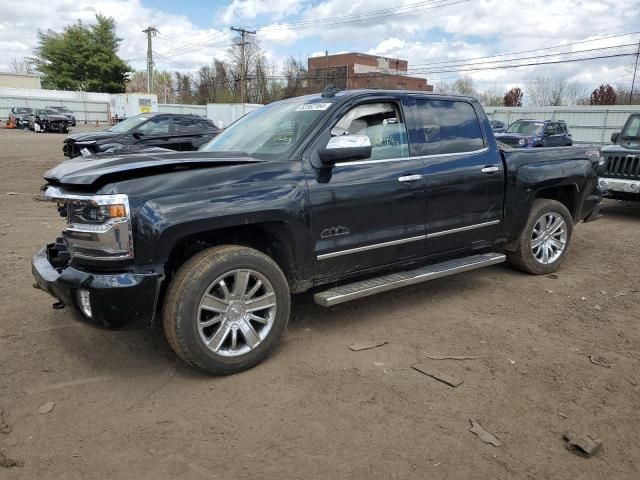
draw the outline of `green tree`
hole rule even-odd
[[[68,26],[62,32],[46,31],[38,31],[38,45],[34,52],[34,63],[42,76],[42,84],[44,88],[113,93],[125,92],[125,73],[131,69],[116,53],[121,39],[117,37],[115,20],[98,13],[95,24],[85,25],[80,20],[76,23]]]

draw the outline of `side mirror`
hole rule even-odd
[[[144,133],[136,131],[137,132],[133,132],[132,136],[137,139],[139,139],[143,137],[144,135]]]
[[[613,134],[612,132],[611,139],[610,137],[612,143],[617,143],[618,137],[619,139],[620,132],[614,132]]]
[[[338,162],[342,161],[366,159],[370,157],[372,152],[372,147],[370,139],[365,135],[342,135],[340,136],[331,137],[325,148],[318,153],[320,160],[326,165],[332,165]]]

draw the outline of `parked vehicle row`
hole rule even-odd
[[[42,108],[18,107],[11,108],[8,120],[18,128],[27,128],[32,131],[43,132],[50,131],[64,133],[68,133],[69,127],[76,126],[77,122],[75,114],[66,107],[62,106],[49,106]]]
[[[403,91],[363,90],[328,92],[272,103],[242,118],[195,152],[153,153],[76,157],[46,172],[45,198],[58,203],[60,214],[67,218],[68,228],[33,257],[32,270],[37,286],[57,299],[56,307],[68,305],[79,320],[105,327],[149,325],[161,318],[168,342],[182,359],[196,369],[215,374],[233,373],[255,366],[274,348],[289,319],[290,294],[314,290],[314,299],[320,306],[330,306],[392,289],[503,262],[530,274],[548,274],[557,270],[566,257],[575,223],[597,219],[601,200],[597,175],[601,157],[598,147],[516,149],[497,142],[481,105],[473,98]],[[148,114],[119,134],[131,139],[147,123],[163,117]]]

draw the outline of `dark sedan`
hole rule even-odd
[[[58,113],[65,116],[67,119],[70,126],[76,126],[77,122],[76,118],[74,113],[66,107],[64,106],[49,106],[45,108],[47,108],[53,110]]]
[[[159,113],[145,113],[127,119],[111,127],[107,130],[72,134],[68,136],[64,143],[63,151],[65,156],[71,158],[81,155],[87,155],[105,153],[116,153],[126,146],[136,146],[136,149],[155,148],[160,148],[178,151],[190,151],[195,150],[215,137],[220,131],[210,120],[194,115]]]
[[[505,124],[501,121],[496,120],[492,120],[491,119],[490,124],[494,133],[504,133],[506,128]]]
[[[36,109],[35,114],[30,117],[29,122],[29,129],[38,132],[50,132],[69,133],[69,125],[67,117],[51,109]]]
[[[34,109],[27,107],[14,107],[10,109],[9,119],[10,123],[14,123],[17,128],[29,128],[29,123],[30,118],[34,113]]]

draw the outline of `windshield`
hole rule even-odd
[[[640,116],[632,116],[627,123],[624,129],[621,134],[621,138],[640,138]]]
[[[143,114],[126,119],[121,122],[116,124],[108,129],[106,130],[109,131],[119,133],[126,133],[150,118],[150,116]]]
[[[37,111],[37,115],[54,115],[58,113],[54,111],[49,109],[38,109]]]
[[[541,122],[525,122],[517,121],[510,125],[506,132],[511,133],[527,135],[532,135],[541,134],[544,124]]]
[[[207,144],[200,148],[201,151],[218,152],[242,152],[253,157],[263,159],[286,157],[296,148],[316,121],[332,104],[330,99],[322,99],[322,102],[310,103],[308,99],[303,100],[299,99],[279,102],[257,109],[234,123]]]
[[[70,113],[70,111],[67,107],[61,106],[58,106],[54,107],[49,107],[53,110],[64,113]]]
[[[17,114],[31,114],[33,111],[33,109],[29,108],[17,108],[16,111]]]

